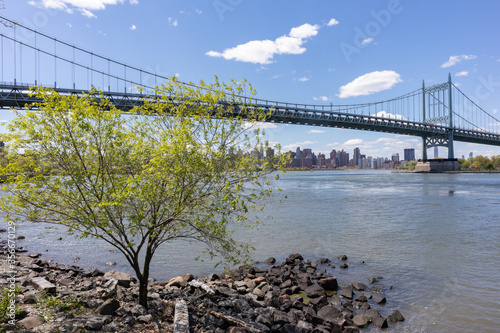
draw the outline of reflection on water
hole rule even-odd
[[[499,209],[500,175],[491,174],[393,174],[381,171],[326,172],[291,172],[279,179],[279,185],[284,191],[271,200],[266,211],[265,224],[256,230],[237,231],[235,236],[242,240],[249,240],[256,249],[254,257],[261,261],[272,255],[281,260],[292,252],[299,252],[307,258],[329,257],[333,259],[340,254],[346,254],[350,260],[349,270],[341,271],[337,268],[331,270],[341,285],[357,281],[366,283],[370,276],[383,276],[380,284],[385,290],[388,301],[383,311],[386,315],[397,307],[405,316],[407,321],[388,330],[395,332],[498,332],[497,322],[500,317],[500,286],[498,282],[500,275],[500,213]],[[41,225],[21,225],[19,233],[27,237],[23,244],[49,258],[86,267],[96,266],[103,270],[110,269],[103,264],[111,260],[119,263],[112,268],[131,272],[121,253],[110,252],[110,246],[105,243],[87,239],[81,240],[62,235],[63,228],[47,229]],[[213,263],[195,261],[202,248],[199,244],[176,242],[162,247],[156,255],[151,274],[160,281],[188,272],[194,273],[211,272]]]

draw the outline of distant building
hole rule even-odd
[[[399,153],[394,153],[392,156],[392,162],[394,162],[394,164],[399,164],[400,160],[399,155]]]
[[[360,150],[357,146],[354,150],[353,156],[354,166],[362,167],[361,166],[361,155]]]
[[[404,160],[407,161],[414,161],[415,159],[415,150],[414,148],[410,148],[408,149],[404,149]]]
[[[342,150],[337,153],[338,157],[338,166],[341,167],[348,166],[349,162],[349,154],[343,150]]]
[[[469,158],[473,158],[473,152],[470,152],[469,154]]]

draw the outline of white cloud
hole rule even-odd
[[[31,5],[41,8],[46,8],[50,9],[63,10],[71,14],[74,9],[78,10],[81,14],[87,17],[91,18],[95,18],[97,16],[92,11],[100,10],[104,10],[107,5],[111,5],[122,4],[126,0],[32,0],[28,2]],[[136,0],[131,0],[130,3],[132,4],[136,4],[139,2]]]
[[[81,14],[89,18],[96,18],[97,16],[93,13],[90,11],[86,9],[80,9]]]
[[[406,120],[406,118],[401,115],[397,114],[392,114],[385,111],[381,111],[372,115],[374,116],[384,118],[394,119],[401,120]]]
[[[368,95],[385,90],[390,89],[396,84],[402,81],[399,74],[393,71],[386,70],[384,71],[376,71],[362,75],[351,82],[345,85],[340,87],[339,92],[339,98],[345,98],[355,96]]]
[[[319,100],[325,102],[329,101],[330,99],[328,97],[324,96],[319,96],[321,97],[313,97],[314,100]]]
[[[462,61],[467,60],[471,60],[477,58],[476,55],[453,55],[455,56],[450,56],[447,62],[443,63],[441,66],[441,68],[447,68],[455,65]]]
[[[178,23],[177,19],[174,19],[170,17],[168,17],[168,23],[175,27],[179,24]]]
[[[279,127],[275,124],[270,122],[254,122],[256,123],[245,122],[242,127],[245,129],[270,129],[277,128]]]
[[[327,24],[327,26],[331,26],[338,25],[339,23],[339,21],[334,18],[332,18]]]
[[[367,45],[373,42],[374,42],[374,38],[370,38],[372,37],[365,39],[364,39],[361,44],[363,45]]]
[[[298,79],[298,81],[303,82],[305,82],[309,80],[309,78],[307,77],[302,77]]]
[[[309,131],[306,133],[311,134],[318,134],[326,132],[323,130],[316,130],[314,129]]]
[[[498,113],[498,109],[496,108],[492,110],[493,114],[494,114]]]
[[[133,5],[138,5],[139,1],[137,0],[130,0],[130,4]]]
[[[351,139],[347,141],[343,144],[346,146],[355,146],[363,144],[364,141],[361,139]]]
[[[287,145],[283,146],[284,151],[291,150],[295,151],[297,147],[301,147],[302,149],[307,148],[307,147],[316,143],[315,141],[310,141],[306,140],[306,141],[292,143]]]
[[[271,63],[274,56],[278,54],[302,54],[307,50],[302,46],[308,38],[317,35],[319,26],[306,23],[298,27],[295,27],[290,30],[289,34],[277,38],[273,41],[268,39],[264,40],[256,40],[241,44],[235,47],[226,49],[222,52],[214,51],[212,50],[207,52],[206,55],[214,57],[221,57],[227,60],[233,60],[258,64],[267,64]]]
[[[130,28],[130,30],[136,30],[137,27],[136,26],[132,24]]]
[[[468,76],[469,72],[467,71],[463,71],[456,73],[455,76],[458,77],[464,76]]]
[[[195,12],[198,14],[202,14],[202,11],[199,9],[195,8]]]
[[[66,23],[66,25],[70,28],[72,28],[72,24],[70,23]]]

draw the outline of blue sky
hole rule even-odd
[[[318,104],[352,104],[385,100],[405,94],[421,87],[422,79],[428,85],[446,82],[449,72],[460,89],[485,110],[500,117],[500,42],[498,35],[500,28],[500,2],[494,0],[474,1],[374,0],[290,1],[232,0],[163,1],[128,0],[6,0],[2,15],[54,37],[113,59],[166,76],[176,75],[183,81],[213,80],[215,73],[222,80],[247,78],[256,89],[258,98],[297,103]],[[416,158],[421,158],[421,138],[352,130],[266,124],[267,137],[272,142],[280,143],[284,149],[310,148],[317,153],[343,149],[351,153],[358,146],[364,155],[376,157],[390,157],[394,152],[403,156],[403,148],[416,148]],[[500,155],[500,148],[455,142],[455,157],[469,154]],[[0,120],[9,120],[9,112],[1,110]],[[440,156],[447,156],[446,148],[440,148]]]

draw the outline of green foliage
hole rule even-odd
[[[47,322],[51,318],[55,316],[57,312],[80,314],[85,310],[79,299],[71,296],[65,296],[62,298],[57,297],[43,291],[38,301],[36,306],[43,311],[41,315]]]
[[[459,159],[459,162],[462,168],[462,169],[466,170],[471,169],[469,170],[484,171],[492,171],[500,168],[500,155],[496,156],[492,156],[491,158],[479,155],[474,158],[470,158],[466,160],[462,159]]]
[[[14,290],[4,289],[0,290],[0,323],[4,323],[10,320],[9,316],[9,306],[11,306],[11,301],[13,298],[13,296],[15,300],[19,294],[19,288],[16,286]],[[16,306],[15,315],[19,314],[21,310]]]
[[[101,93],[94,91],[87,95],[63,95],[39,87],[34,94],[43,101],[22,112],[14,111],[17,117],[7,125],[9,132],[0,139],[9,143],[8,164],[0,168],[0,176],[8,178],[3,188],[10,196],[0,202],[0,209],[14,217],[36,222],[61,224],[83,237],[91,236],[103,239],[123,253],[140,281],[141,304],[145,305],[147,281],[151,259],[159,245],[177,240],[196,240],[207,244],[206,253],[212,257],[220,255],[225,263],[235,264],[248,260],[249,244],[238,244],[232,237],[232,231],[240,226],[251,226],[259,220],[249,219],[251,213],[263,210],[263,199],[269,196],[273,188],[270,178],[272,172],[283,167],[286,162],[286,156],[277,151],[274,156],[264,158],[251,152],[265,152],[270,148],[268,142],[261,141],[263,132],[255,125],[269,116],[269,112],[250,105],[254,90],[246,81],[223,83],[216,78],[214,83],[201,82],[198,86],[181,84],[173,78],[157,90],[155,96],[143,98],[143,103],[126,114],[119,110]],[[244,99],[239,96],[244,94],[250,96]]]

